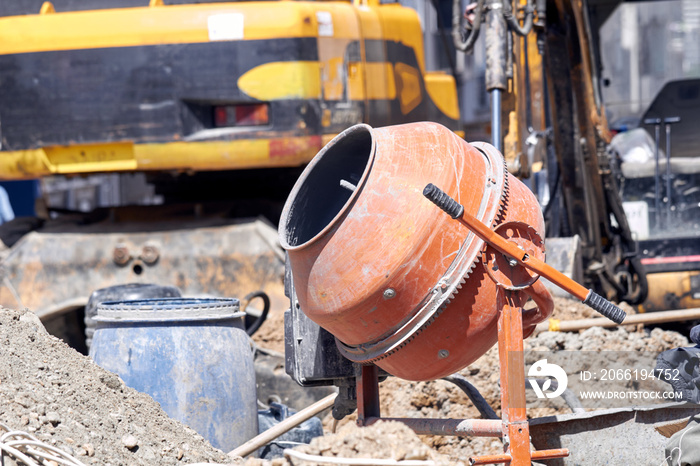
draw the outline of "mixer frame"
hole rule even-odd
[[[498,325],[498,336],[501,388],[501,398],[502,416],[500,420],[482,419],[442,419],[382,418],[380,413],[379,376],[378,366],[372,365],[364,365],[357,379],[357,392],[358,426],[368,426],[380,420],[389,420],[402,422],[420,435],[443,435],[489,437],[501,437],[504,443],[504,454],[479,456],[469,458],[470,464],[491,464],[508,463],[512,466],[521,466],[530,465],[532,460],[541,460],[568,457],[569,449],[530,450],[529,427],[527,419],[525,401],[525,375],[524,370],[522,314],[527,297],[515,291],[500,288],[498,295],[499,318]]]

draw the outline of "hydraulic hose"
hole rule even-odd
[[[512,0],[505,0],[503,4],[503,15],[510,29],[517,34],[521,36],[526,36],[531,31],[533,23],[534,11],[532,0],[528,0],[525,9],[526,13],[523,26],[521,27],[517,18],[513,15]]]
[[[478,0],[475,10],[475,19],[471,29],[468,32],[466,39],[462,39],[461,24],[461,16],[462,18],[461,4],[460,0],[453,0],[452,35],[454,44],[457,50],[464,52],[470,52],[472,49],[478,37],[480,29],[482,12],[484,4],[484,0]]]

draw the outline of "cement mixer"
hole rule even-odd
[[[449,375],[469,365],[499,341],[500,353],[503,421],[477,420],[456,430],[474,435],[508,436],[510,446],[502,461],[554,458],[565,454],[561,451],[530,452],[525,411],[523,341],[553,311],[552,297],[538,278],[542,275],[619,324],[626,318],[621,309],[545,264],[544,223],[539,205],[527,187],[507,172],[502,155],[486,142],[469,144],[438,123],[417,123],[375,129],[363,124],[348,128],[322,149],[304,171],[286,202],[280,225],[280,240],[288,255],[288,279],[292,308],[285,324],[287,333],[298,332],[287,343],[288,359],[298,372],[334,351],[333,342],[343,358],[356,364],[356,396],[360,422],[371,423],[379,417],[376,384],[380,371],[409,380],[430,380]],[[334,338],[317,338],[313,356],[300,349],[309,337],[298,333],[301,313]],[[336,373],[327,377],[334,380],[342,370],[328,363],[324,369]],[[523,307],[530,297],[537,306],[524,311]],[[435,426],[422,433],[435,433]],[[445,433],[444,425],[436,430]]]

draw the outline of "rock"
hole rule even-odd
[[[54,411],[50,411],[46,413],[46,420],[55,426],[61,422],[61,418],[59,414]]]
[[[142,453],[141,453],[143,460],[147,462],[149,464],[156,464],[157,457],[155,453],[152,449],[148,448],[144,448]]]
[[[121,388],[122,383],[120,379],[116,374],[110,373],[105,373],[100,376],[100,381],[113,390],[117,390]]]
[[[131,450],[138,446],[138,439],[134,436],[130,434],[127,434],[122,437],[121,441],[125,447]]]
[[[45,332],[45,328],[42,323],[38,316],[32,312],[27,312],[20,316],[19,321],[31,325],[35,331],[40,330]]]
[[[93,457],[95,454],[95,450],[92,444],[88,443],[84,444],[83,443],[82,447],[85,451],[88,457]]]
[[[38,321],[30,312],[1,309],[0,314],[0,387],[0,421],[11,429],[29,432],[45,443],[59,447],[68,444],[87,466],[125,465],[134,466],[164,466],[178,463],[173,452],[161,459],[158,455],[161,445],[181,445],[188,443],[192,451],[196,451],[198,462],[227,463],[227,455],[213,447],[200,436],[180,423],[168,417],[152,398],[128,387],[114,374],[103,370],[90,359],[78,353],[63,342],[40,330]],[[126,434],[137,438],[138,448],[129,449],[121,441]],[[188,452],[182,458],[191,457]]]
[[[23,396],[16,396],[13,401],[18,404],[24,408],[28,408],[30,407],[32,403],[31,402],[27,397]]]
[[[403,459],[404,460],[424,460],[428,459],[428,452],[424,449],[413,449],[407,453]]]

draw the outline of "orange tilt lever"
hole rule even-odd
[[[453,218],[461,221],[477,236],[498,251],[515,260],[523,266],[546,278],[553,283],[579,299],[585,304],[619,325],[624,321],[626,314],[623,310],[606,299],[581,285],[539,259],[531,257],[515,244],[502,237],[472,215],[465,211],[464,207],[436,186],[431,183],[424,188],[423,195]]]

